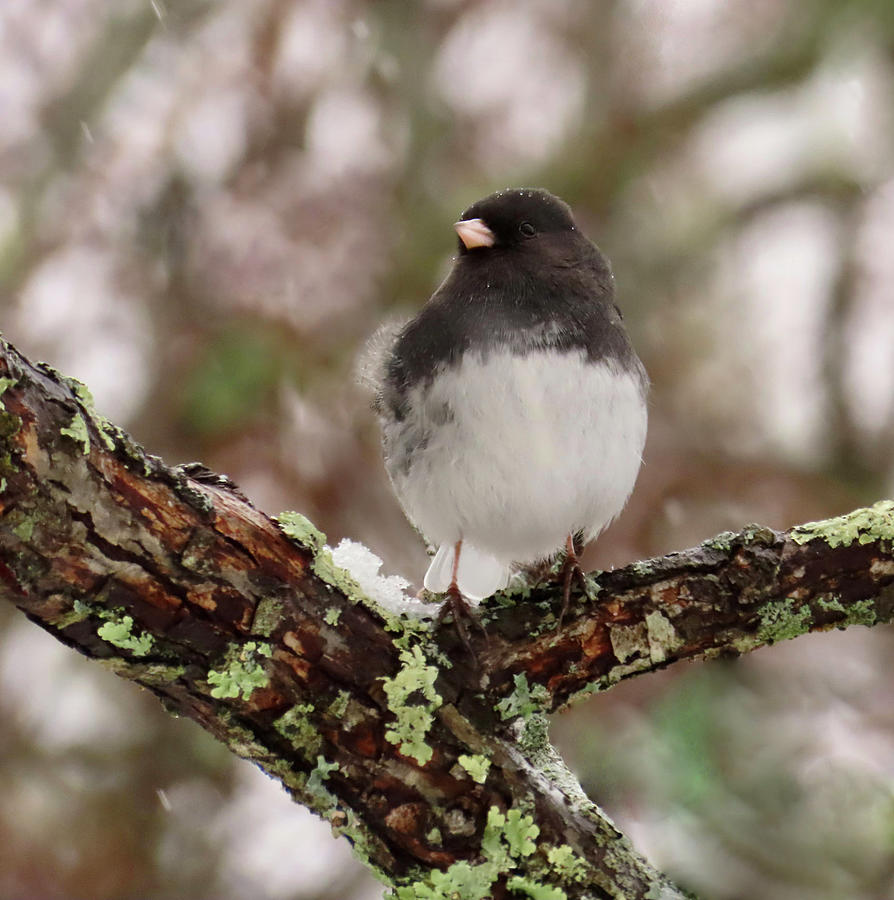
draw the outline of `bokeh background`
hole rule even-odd
[[[570,201],[582,225],[611,258],[627,323],[653,380],[650,434],[639,487],[622,518],[587,555],[589,565],[605,567],[677,549],[753,521],[781,528],[894,494],[894,6],[887,0],[536,0],[528,2],[449,0],[30,0],[0,5],[0,328],[21,350],[87,382],[101,410],[171,464],[196,459],[233,477],[262,509],[301,509],[330,535],[363,541],[385,560],[385,571],[420,581],[425,550],[400,513],[381,470],[375,421],[351,374],[364,340],[382,319],[418,309],[450,265],[456,215],[477,197],[508,185],[546,186]],[[553,735],[587,787],[652,860],[707,900],[885,900],[894,896],[894,633],[857,628],[799,639],[734,662],[684,665],[625,684],[554,720]],[[236,760],[191,723],[170,719],[151,698],[65,649],[9,609],[0,608],[0,898],[366,900],[382,891],[326,828],[248,764]]]

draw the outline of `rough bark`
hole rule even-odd
[[[592,576],[559,630],[560,586],[551,582],[512,590],[484,605],[486,635],[473,633],[478,666],[449,626],[433,629],[430,614],[400,615],[377,606],[332,559],[321,534],[299,515],[266,518],[225,480],[199,468],[170,469],[96,414],[86,389],[43,365],[32,365],[4,343],[0,349],[0,594],[60,640],[155,693],[168,709],[194,719],[239,755],[258,764],[351,840],[359,856],[404,898],[512,896],[626,898],[683,897],[583,794],[547,741],[545,714],[576,697],[678,660],[736,654],[808,631],[889,621],[894,613],[894,502],[780,533],[755,526],[720,536],[695,549]]]

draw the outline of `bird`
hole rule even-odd
[[[515,566],[536,564],[565,550],[563,616],[568,608],[572,577],[582,578],[574,536],[592,541],[620,513],[633,489],[640,468],[647,427],[648,376],[629,339],[615,301],[614,280],[607,258],[578,228],[569,205],[543,188],[515,188],[498,191],[467,207],[454,225],[458,249],[447,277],[414,318],[373,337],[370,366],[387,473],[405,515],[436,550],[422,582],[429,592],[445,593],[461,638],[470,643],[462,620],[474,615],[469,607],[507,586]]]

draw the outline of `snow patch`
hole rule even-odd
[[[379,574],[383,561],[361,543],[345,538],[331,552],[334,564],[348,571],[364,592],[387,611],[397,615],[404,614],[417,618],[432,617],[438,609],[405,594],[410,582],[400,576],[395,575],[387,576]]]

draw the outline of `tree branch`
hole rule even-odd
[[[894,501],[881,501],[873,506],[828,520],[802,525],[783,533],[754,525],[712,538],[700,546],[657,559],[641,561],[615,571],[588,576],[590,601],[557,633],[553,626],[557,590],[525,591],[536,606],[521,602],[511,613],[514,639],[503,641],[489,663],[500,674],[524,672],[547,690],[549,709],[561,708],[577,697],[605,689],[622,679],[666,666],[678,660],[733,656],[809,632],[890,622],[894,616]]]
[[[545,713],[576,696],[680,659],[738,653],[810,630],[889,621],[894,609],[894,503],[780,534],[756,527],[719,537],[693,550],[588,577],[588,591],[558,632],[559,584],[520,587],[490,600],[482,611],[489,639],[475,634],[478,668],[449,627],[433,631],[424,605],[403,616],[377,605],[332,558],[321,534],[299,515],[287,514],[274,524],[223,479],[198,467],[168,468],[95,413],[87,389],[45,366],[30,364],[5,342],[0,348],[0,594],[60,640],[155,693],[168,709],[195,720],[242,757],[252,760],[350,839],[360,857],[404,898],[499,897],[679,898],[684,895],[636,853],[608,819],[587,799],[547,741]]]

